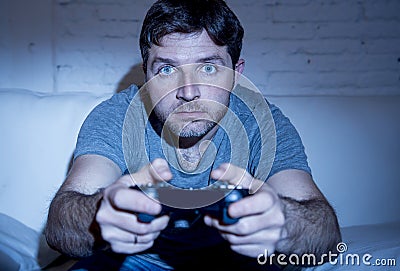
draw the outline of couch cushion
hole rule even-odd
[[[379,270],[384,271],[391,270],[395,270],[400,260],[400,221],[396,222],[346,227],[342,228],[343,242],[337,246],[342,253],[334,260],[332,257],[332,262],[328,262],[323,265],[304,269],[303,271],[325,271],[344,270],[348,271],[371,270]],[[325,259],[329,259],[327,256]]]
[[[28,227],[11,217],[0,213],[0,263],[2,270],[39,270],[57,258],[60,254],[50,249],[45,242],[41,242],[42,235],[34,230]],[[41,258],[39,260],[39,253]]]
[[[19,89],[0,89],[0,125],[1,129],[0,154],[0,212],[11,216],[37,231],[41,230],[47,215],[47,208],[54,194],[66,176],[68,165],[72,155],[80,126],[86,116],[95,105],[111,95],[97,96],[87,93],[72,93],[48,94]]]

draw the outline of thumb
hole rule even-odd
[[[155,183],[163,181],[167,181],[172,178],[172,174],[167,163],[164,159],[158,158],[140,169],[138,172],[128,175],[131,180],[131,185],[138,185],[150,183]]]

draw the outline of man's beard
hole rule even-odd
[[[215,127],[216,123],[212,121],[208,120],[198,120],[187,123],[182,129],[180,125],[172,122],[168,122],[163,125],[167,125],[167,128],[176,135],[182,138],[201,137],[202,137],[208,133],[211,129]]]
[[[157,105],[154,109],[155,114],[162,124],[164,129],[166,128],[175,135],[182,138],[199,137],[206,135],[209,131],[213,129],[222,118],[226,112],[226,108],[221,106],[216,107],[207,108],[203,105],[197,102],[191,102],[187,103],[183,103],[172,107],[168,111],[164,112],[158,110]],[[207,112],[207,116],[202,118],[196,119],[188,119],[186,124],[184,120],[176,120],[177,116],[173,113],[186,112],[197,112],[195,111]]]

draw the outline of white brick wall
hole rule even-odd
[[[245,29],[243,56],[246,60],[245,75],[257,85],[265,94],[276,95],[369,95],[400,94],[400,0],[395,0],[227,0],[242,22]],[[146,11],[153,1],[147,0],[57,0],[35,1],[36,7],[28,0],[20,0],[18,5],[12,0],[3,0],[0,4],[0,58],[0,87],[16,87],[37,88],[44,91],[89,91],[97,93],[112,92],[125,87],[132,82],[142,83],[141,60],[138,45],[138,34]],[[30,12],[25,12],[27,5]]]

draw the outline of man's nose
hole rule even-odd
[[[187,72],[183,74],[181,83],[182,81],[182,87],[178,88],[176,96],[177,98],[178,99],[186,101],[190,101],[198,99],[200,96],[199,84],[195,83],[194,76]]]

